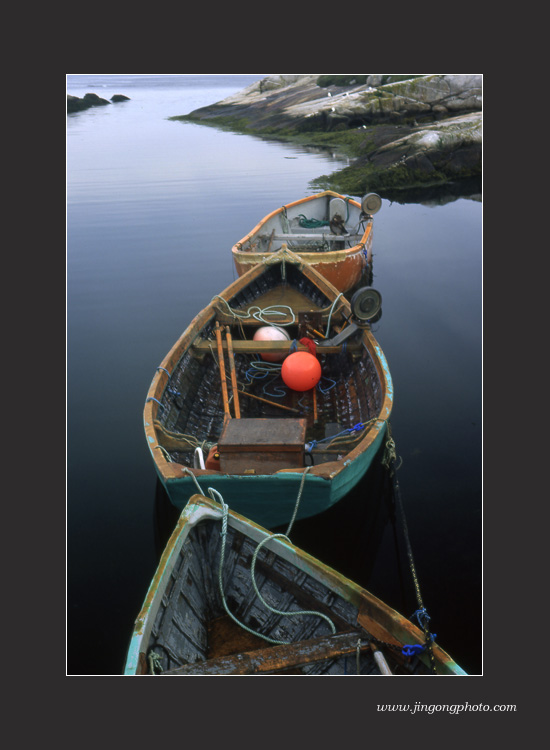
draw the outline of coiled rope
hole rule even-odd
[[[306,228],[317,228],[325,226],[329,226],[330,222],[326,220],[309,219],[304,215],[299,213],[299,226]]]
[[[326,220],[309,219],[304,214],[299,214],[299,226],[306,228],[317,228],[330,225],[330,221]],[[346,223],[349,219],[349,198],[346,197],[345,199],[347,213],[345,221]],[[286,209],[285,211],[285,218],[286,216]]]
[[[240,312],[235,310],[229,305],[228,301],[219,295],[215,295],[212,300],[217,299],[221,300],[226,306],[228,313],[232,315],[234,319],[246,319],[251,317],[267,325],[273,325],[273,321],[268,319],[269,317],[280,318],[285,318],[290,314],[291,319],[289,322],[277,321],[277,325],[284,327],[293,325],[297,321],[294,312],[290,306],[284,305],[274,305],[263,308],[256,306],[249,307],[246,312]]]

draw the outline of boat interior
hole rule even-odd
[[[340,250],[353,247],[361,243],[372,218],[353,202],[328,192],[310,201],[293,203],[283,207],[260,223],[253,231],[236,246],[237,250],[245,252],[275,252],[285,245],[294,252],[322,252]]]
[[[264,433],[262,455],[265,460],[263,468],[255,464],[248,473],[267,473],[337,460],[360,441],[379,412],[383,396],[379,375],[360,330],[342,343],[331,345],[332,337],[348,326],[346,316],[347,304],[341,297],[331,298],[292,265],[287,263],[282,279],[281,263],[265,270],[230,299],[220,297],[213,300],[211,315],[203,325],[192,332],[162,391],[155,395],[160,404],[155,422],[158,442],[169,460],[191,467],[243,473],[229,457],[229,452],[253,453],[258,450],[258,430]],[[287,387],[281,376],[281,361],[289,351],[314,352],[321,365],[321,376],[316,386],[304,392]],[[286,339],[278,341],[254,341],[254,333],[270,323],[285,329]],[[232,429],[236,443],[223,438],[227,429]],[[302,430],[295,445],[288,437]],[[263,429],[258,420],[271,420]]]
[[[221,534],[222,521],[207,519],[195,525],[185,539],[154,618],[145,653],[140,654],[139,673],[181,676],[197,674],[298,674],[315,675],[380,674],[379,660],[374,658],[374,649],[383,649],[386,664],[393,674],[413,674],[426,669],[417,657],[410,659],[403,657],[400,647],[382,641],[368,630],[369,617],[361,604],[356,605],[324,583],[321,577],[306,572],[290,560],[265,547],[260,548],[256,540],[234,526],[230,518],[225,539]]]

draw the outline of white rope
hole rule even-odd
[[[279,645],[287,645],[291,641],[277,640],[253,630],[238,620],[229,609],[225,598],[222,575],[225,556],[225,548],[229,507],[224,501],[221,493],[210,487],[208,491],[212,498],[217,499],[223,508],[222,529],[221,534],[222,540],[218,578],[219,588],[224,608],[227,614],[243,629],[271,643]],[[300,610],[291,612],[278,610],[270,606],[263,598],[256,583],[255,574],[256,561],[261,547],[272,539],[279,538],[284,539],[290,543],[288,536],[281,534],[272,534],[259,543],[254,553],[251,565],[251,577],[254,590],[262,603],[267,609],[276,614],[288,617],[302,615],[318,616],[328,622],[333,633],[336,633],[336,628],[328,616],[316,611]],[[302,479],[293,514],[286,533],[289,534],[297,514],[305,481],[306,475],[311,467],[306,467]]]
[[[330,310],[327,325],[325,337],[328,338],[329,336],[330,329],[331,319],[335,306],[339,299],[343,294],[344,293],[340,292],[333,302],[331,307]]]
[[[274,323],[266,318],[271,316],[275,318],[278,317],[283,318],[290,314],[292,321],[285,323],[278,320],[277,325],[282,326],[288,326],[293,325],[296,321],[295,315],[291,307],[286,305],[274,305],[264,308],[254,305],[248,308],[246,312],[235,311],[229,304],[228,301],[219,295],[215,295],[212,300],[217,299],[221,300],[225,305],[229,313],[236,319],[246,319],[251,317],[265,324],[269,324],[274,325]]]
[[[182,471],[185,473],[189,474],[193,480],[201,495],[206,497],[201,486],[199,484],[197,479],[195,475],[189,468],[183,466]]]

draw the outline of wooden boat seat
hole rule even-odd
[[[257,296],[253,306],[256,311],[258,307],[262,310],[281,307],[281,312],[285,312],[282,306],[291,308],[295,315],[278,315],[271,320],[275,325],[289,325],[302,314],[316,315],[320,314],[323,319],[327,319],[332,309],[332,305],[321,307],[315,304],[305,295],[298,290],[291,287],[280,286]],[[228,310],[226,305],[220,300],[216,300],[213,305],[216,312],[216,316],[220,323],[224,325],[235,323],[235,317]],[[239,324],[245,326],[252,326],[257,327],[262,323],[250,314],[249,317],[239,317]],[[332,311],[331,320],[335,323],[342,319],[342,310],[344,305],[340,300]],[[241,316],[249,311],[250,303],[236,308],[235,312]]]
[[[349,234],[337,235],[331,232],[315,233],[292,233],[274,234],[273,237],[264,235],[260,236],[261,239],[266,239],[276,241],[317,241],[321,242],[328,241],[339,241],[355,239],[358,243],[362,235]]]
[[[289,353],[293,345],[296,351],[309,351],[307,346],[298,342],[293,344],[291,341],[268,341],[238,340],[234,339],[232,342],[233,353],[238,354]],[[195,342],[192,346],[193,352],[197,354],[204,354],[210,352],[215,343],[208,340],[202,340]],[[331,346],[323,346],[322,354],[333,354],[340,353],[343,348],[343,344]],[[361,348],[361,341],[348,341],[346,346],[347,351],[359,351]],[[224,351],[228,350],[227,342],[223,339],[222,344]]]
[[[319,637],[285,645],[276,645],[266,648],[184,665],[175,669],[165,671],[158,676],[181,676],[197,674],[228,675],[257,674],[283,671],[289,669],[332,659],[348,654],[356,654],[357,644],[361,637],[360,633],[352,632]],[[363,643],[360,647],[361,651],[370,650],[369,643]]]

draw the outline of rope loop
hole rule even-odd
[[[272,305],[262,309],[256,305],[249,307],[246,312],[240,312],[232,309],[227,300],[219,295],[214,295],[211,301],[218,299],[222,301],[226,307],[227,311],[235,320],[242,319],[253,318],[258,321],[267,325],[275,325],[275,323],[267,318],[271,317],[276,318],[283,318],[290,314],[291,319],[289,322],[275,321],[277,326],[284,327],[294,325],[296,321],[295,313],[291,307],[286,305]]]
[[[258,588],[255,577],[255,570],[256,562],[260,549],[272,539],[281,538],[291,543],[288,535],[293,524],[298,511],[306,476],[310,467],[306,467],[303,474],[292,518],[289,524],[286,534],[272,534],[263,539],[258,545],[254,553],[251,564],[251,577],[254,590],[263,605],[273,613],[288,617],[302,615],[311,615],[320,617],[328,622],[334,634],[337,630],[329,617],[320,612],[303,610],[289,612],[275,609],[264,600]],[[221,504],[223,511],[222,521],[220,559],[218,574],[218,585],[224,609],[231,619],[246,631],[276,645],[286,645],[291,642],[273,638],[253,630],[243,623],[230,611],[226,601],[223,583],[223,572],[227,531],[229,506],[225,503],[220,492],[209,486],[208,491],[212,498],[216,500]]]
[[[427,627],[427,624],[431,619],[424,607],[416,610],[409,619],[413,620],[411,619],[415,616],[419,624],[423,629]]]

